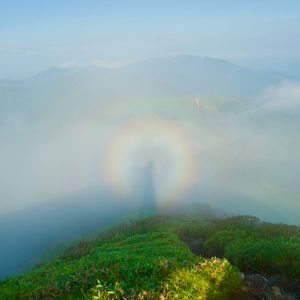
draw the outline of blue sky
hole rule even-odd
[[[104,1],[72,0],[0,0],[0,78],[20,78],[27,77],[53,66],[102,65],[113,66],[140,59],[156,56],[167,56],[181,54],[192,54],[222,58],[248,66],[270,68],[278,64],[300,59],[300,1],[252,0],[220,1],[184,1],[154,0],[150,1],[110,0]]]

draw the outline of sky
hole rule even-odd
[[[182,54],[189,54],[222,58],[253,68],[274,68],[278,65],[300,60],[300,1],[282,0],[223,1],[219,0],[209,1],[192,0],[180,1],[166,1],[102,0],[64,0],[26,0],[0,0],[0,79],[10,78],[19,79],[29,77],[53,66],[73,66],[96,65],[114,67],[141,59]]]

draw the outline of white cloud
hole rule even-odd
[[[281,85],[276,87],[272,87],[267,90],[261,99],[265,103],[261,108],[261,110],[275,112],[273,111],[288,110],[300,110],[300,82],[286,82]]]

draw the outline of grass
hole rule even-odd
[[[205,259],[201,260],[190,269],[180,269],[173,273],[169,278],[169,293],[166,295],[171,299],[180,299],[184,300],[195,299],[227,299],[235,294],[241,288],[241,280],[237,273],[237,269],[232,266],[226,259],[212,258],[210,259]]]
[[[300,278],[300,241],[299,228],[294,226],[278,225],[263,223],[252,217],[245,216],[218,220],[214,219],[208,220],[189,217],[151,217],[117,226],[102,233],[96,238],[80,242],[66,251],[63,255],[51,262],[46,263],[21,276],[10,277],[0,283],[0,300],[24,299],[143,299],[225,299],[230,299],[240,291],[242,283],[238,273],[237,267],[244,271],[248,270],[271,274],[279,274],[296,278]],[[205,240],[202,257],[193,254],[182,240],[187,237],[196,239],[201,238]]]
[[[285,276],[290,279],[300,278],[300,234],[299,227],[280,224],[276,224],[264,223],[252,217],[250,219],[246,217],[236,217],[215,222],[215,228],[205,242],[204,249],[207,256],[218,256],[226,258],[245,272],[262,273],[267,276],[269,275],[278,274]]]

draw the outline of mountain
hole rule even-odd
[[[58,103],[69,103],[70,106],[81,101],[86,103],[106,101],[131,97],[172,95],[173,96],[225,95],[236,96],[250,96],[258,94],[269,86],[277,84],[288,78],[278,73],[270,72],[256,71],[240,67],[223,60],[204,57],[182,55],[170,58],[149,59],[111,70],[98,67],[66,68],[52,68],[30,79],[19,81],[0,80],[0,89],[1,109],[2,113],[8,109],[16,109],[20,107],[35,105],[39,106],[43,105],[58,106]]]
[[[55,247],[63,242],[68,241],[76,240],[98,228],[100,229],[106,226],[120,222],[137,215],[141,216],[150,213],[155,213],[156,209],[151,164],[136,170],[138,180],[136,188],[132,193],[132,199],[126,199],[126,197],[116,196],[112,191],[99,186],[85,189],[69,196],[34,205],[3,216],[0,221],[0,279],[12,275],[22,273],[42,261],[42,257],[48,248]]]
[[[117,70],[121,77],[128,78],[133,81],[142,82],[152,82],[153,85],[161,85],[185,94],[195,94],[234,95],[245,96],[254,95],[259,93],[268,86],[277,84],[285,79],[281,74],[273,72],[268,72],[256,71],[244,68],[228,62],[224,60],[206,57],[202,57],[186,55],[181,55],[176,57],[168,58],[151,59],[131,64],[122,68]]]
[[[278,71],[283,73],[290,77],[291,79],[300,81],[300,60],[298,59],[293,59],[295,60],[284,62],[278,62],[276,66],[276,68]]]
[[[279,73],[254,71],[217,59],[183,55],[175,57],[145,60],[112,70],[97,67],[75,68],[53,68],[27,80],[17,81],[10,80],[0,81],[0,162],[2,167],[0,177],[3,208],[0,223],[0,277],[21,273],[41,261],[45,250],[67,241],[73,241],[92,231],[123,219],[138,210],[128,207],[128,203],[143,204],[150,210],[156,210],[155,185],[151,177],[153,169],[151,156],[148,165],[138,171],[135,191],[130,199],[119,199],[109,191],[99,189],[76,192],[84,187],[98,184],[100,169],[104,174],[107,144],[119,137],[120,130],[138,118],[142,120],[154,115],[168,123],[166,142],[175,150],[187,141],[192,140],[201,163],[195,162],[195,187],[183,198],[186,203],[200,200],[241,213],[256,213],[264,219],[288,222],[298,224],[299,205],[295,196],[298,192],[297,175],[299,145],[297,137],[299,122],[298,87],[283,84],[283,89],[277,89],[266,96],[254,97],[270,87],[283,83],[288,79]],[[182,139],[168,140],[174,133],[182,130]],[[24,208],[26,202],[38,201],[42,204]],[[5,212],[6,207],[19,210],[9,214]],[[67,194],[71,196],[58,199],[54,195]],[[188,152],[179,157],[190,157]]]
[[[300,293],[299,285],[300,279],[300,227],[266,223],[252,216],[215,217],[213,209],[209,209],[209,214],[200,212],[204,207],[206,213],[208,205],[193,205],[193,215],[186,215],[179,211],[176,216],[162,214],[121,224],[88,239],[82,240],[48,262],[38,266],[26,274],[8,278],[0,283],[0,298],[4,300],[13,299],[92,299],[114,300],[129,299],[161,299],[170,300],[181,299],[234,300],[271,299],[296,300]],[[199,217],[194,213],[200,211]]]
[[[164,58],[150,59],[134,63],[115,69],[107,69],[98,67],[66,68],[52,68],[30,79],[17,81],[9,80],[0,80],[0,124],[17,120],[17,126],[24,126],[19,122],[30,123],[38,121],[43,123],[47,120],[62,122],[73,119],[77,122],[81,118],[97,113],[104,117],[103,106],[116,102],[120,103],[133,102],[151,105],[151,102],[158,101],[173,103],[199,98],[225,97],[235,105],[236,98],[241,98],[237,104],[244,103],[246,98],[258,95],[271,86],[275,86],[289,79],[278,73],[257,71],[240,67],[223,60],[193,56],[183,55],[170,58]],[[7,125],[11,128],[16,125]]]
[[[108,225],[128,214],[129,207],[123,204],[111,194],[100,189],[89,189],[68,197],[47,202],[14,212],[10,214],[2,216],[0,222],[0,242],[1,246],[0,251],[0,279],[10,275],[20,273],[40,262],[40,260],[47,248],[56,246],[63,241],[77,239],[97,228]]]

